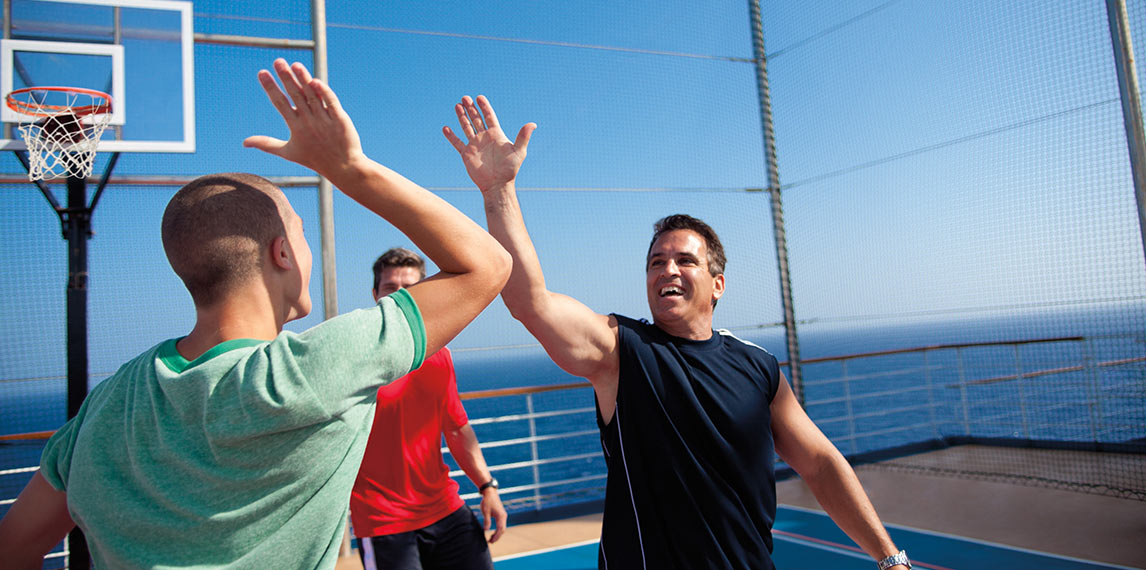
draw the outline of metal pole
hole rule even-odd
[[[1125,2],[1124,0],[1107,0],[1107,12],[1119,86],[1133,181],[1139,217],[1140,232],[1144,253],[1146,253],[1146,136],[1144,132],[1136,71]]]
[[[115,6],[113,9],[113,45],[122,45],[123,41],[122,32],[122,14],[121,7]],[[123,133],[123,125],[111,125],[111,132],[115,140],[121,140]],[[109,77],[106,92],[113,93],[112,79]],[[113,104],[119,105],[119,102],[113,102]]]
[[[337,284],[337,277],[335,259],[335,247],[333,201],[333,190],[331,182],[320,176],[318,186],[319,215],[324,318],[328,319],[338,315]],[[314,41],[314,77],[328,83],[325,6],[325,0],[312,0],[312,33]]]
[[[3,20],[2,27],[2,39],[11,39],[11,16],[12,12],[11,5],[11,0],[2,0],[2,6],[3,14],[0,14]],[[5,138],[13,138],[15,131],[14,125],[4,125],[2,131]]]
[[[322,272],[324,320],[338,316],[337,289],[335,255],[333,203],[333,189],[331,184],[325,177],[319,176],[318,183],[318,195],[320,238],[320,252]],[[314,77],[329,83],[327,61],[325,0],[311,0],[311,13],[313,44],[313,65]],[[352,557],[350,519],[345,522],[342,543],[339,550],[339,559]]]
[[[86,201],[86,179],[73,176],[67,179],[68,203],[63,231],[68,244],[68,279],[66,296],[67,318],[67,415],[69,419],[76,416],[87,394],[88,387],[87,310],[88,253],[87,242],[91,235],[91,214]],[[76,527],[69,535],[69,569],[86,569],[90,567],[90,558],[86,542],[80,529]]]
[[[774,137],[761,15],[759,0],[749,0],[757,82],[764,141],[765,159],[768,177],[768,190],[770,194],[776,252],[779,274],[788,356],[792,387],[800,403],[804,404],[804,396],[798,338],[796,327],[789,271],[787,247]]]

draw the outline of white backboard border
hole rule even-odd
[[[179,0],[37,0],[44,2],[173,11],[179,13],[181,46],[183,140],[172,141],[122,140],[101,140],[98,152],[177,153],[195,153],[195,108],[194,85],[194,43],[192,2]],[[14,51],[41,51],[49,53],[111,55],[114,65],[117,58],[119,67],[113,70],[113,125],[124,125],[125,98],[123,45],[62,42],[48,42],[28,40],[3,40],[0,58],[4,69],[0,76],[0,96],[4,96],[12,90],[12,59]],[[18,137],[12,139],[0,138],[0,150],[27,150],[24,141]],[[4,108],[0,120],[9,123],[17,123],[19,115],[0,103]],[[118,48],[118,57],[112,48]],[[7,136],[5,131],[0,137]],[[49,49],[31,49],[44,47]]]
[[[75,55],[90,55],[111,57],[112,65],[112,108],[111,125],[123,125],[125,121],[125,113],[126,105],[124,87],[123,46],[119,45],[23,40],[0,39],[0,63],[8,69],[15,68],[15,52],[55,53]],[[0,109],[0,120],[10,123],[29,119],[28,115],[23,115],[4,105]],[[6,95],[14,90],[12,73],[0,73],[0,92]],[[65,84],[57,87],[72,87]]]

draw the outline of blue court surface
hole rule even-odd
[[[889,525],[888,529],[897,546],[909,552],[915,568],[938,570],[980,569],[985,567],[1050,570],[1124,569],[1128,567],[1098,563],[1016,548],[954,536]],[[778,508],[777,523],[773,531],[775,543],[773,558],[778,569],[807,568],[841,570],[871,570],[874,566],[873,560],[859,549],[826,515],[816,511],[783,506]],[[496,570],[585,570],[597,568],[597,541],[563,548],[502,558],[495,562]]]

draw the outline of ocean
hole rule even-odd
[[[810,415],[845,454],[868,452],[949,435],[1076,441],[1124,442],[1146,438],[1146,362],[1098,366],[1094,364],[1146,358],[1146,304],[1125,302],[1065,307],[1039,307],[885,319],[840,319],[799,324],[805,403]],[[538,347],[491,350],[453,350],[460,392],[583,382],[583,388],[488,399],[466,399],[465,407],[483,445],[483,453],[502,484],[504,498],[511,507],[549,506],[598,496],[605,468],[596,431],[593,393],[588,384],[559,370]],[[0,435],[56,429],[62,421],[65,398],[63,382],[0,381]],[[0,442],[0,471],[37,465],[43,441]],[[1078,336],[1087,340],[941,349],[852,359],[831,359],[846,355],[950,344],[1023,341]],[[764,347],[783,361],[787,359],[783,329],[772,327],[733,330],[736,336]],[[0,499],[14,497],[30,474],[0,475]],[[475,491],[461,476],[462,493]]]
[[[805,323],[799,326],[805,406],[812,418],[845,454],[860,454],[951,436],[1080,442],[1125,442],[1146,439],[1146,361],[1106,366],[1097,364],[1146,358],[1146,306],[1123,303],[1076,307],[1038,307],[956,315],[924,315],[894,320],[863,319]],[[496,417],[519,418],[529,413],[545,414],[574,409],[575,413],[537,418],[531,427],[525,418],[474,426],[483,443],[539,437],[543,440],[483,449],[489,464],[521,466],[495,472],[505,488],[526,487],[508,499],[531,505],[538,500],[543,506],[586,498],[598,498],[605,468],[596,431],[593,392],[585,382],[585,388],[535,394],[528,402],[525,396],[465,401],[471,419]],[[517,386],[539,386],[583,382],[559,370],[539,347],[509,351],[454,351],[461,392]],[[782,328],[734,330],[735,335],[771,351],[781,362],[787,359]],[[846,359],[832,357],[952,344],[1001,343],[1057,338],[1071,339],[1048,342],[961,347]],[[570,481],[536,491],[528,487],[556,481]],[[471,487],[460,478],[463,493]]]

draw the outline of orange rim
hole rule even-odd
[[[12,91],[5,98],[7,106],[14,111],[24,115],[40,117],[49,117],[57,115],[63,112],[69,112],[79,117],[83,117],[96,114],[112,113],[111,96],[104,92],[83,88],[46,86],[48,87],[38,87],[24,88]],[[76,107],[42,104],[20,100],[17,96],[36,91],[47,91],[87,95],[102,102],[90,105]]]

